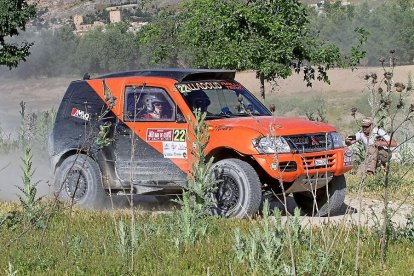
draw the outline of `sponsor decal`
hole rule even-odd
[[[90,119],[90,114],[85,111],[77,109],[78,108],[72,108],[71,112],[71,116],[87,121],[91,120]]]
[[[176,86],[178,90],[182,93],[187,93],[196,90],[210,90],[221,89],[223,88],[221,84],[218,82],[196,82],[194,83],[185,83],[177,84]]]
[[[231,82],[221,82],[220,84],[224,87],[231,90],[241,90],[244,88],[239,84]]]
[[[233,129],[233,127],[229,126],[217,126],[212,130],[217,131],[228,131]]]
[[[146,140],[151,142],[158,141],[162,142],[167,141],[181,142],[185,142],[186,140],[186,129],[147,129]]]
[[[147,141],[172,141],[173,137],[173,129],[147,129]]]
[[[164,158],[173,158],[186,159],[187,157],[187,146],[186,142],[163,142],[163,152]]]

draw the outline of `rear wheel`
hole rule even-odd
[[[55,176],[55,193],[61,201],[72,202],[82,207],[92,207],[96,208],[103,207],[109,202],[109,197],[102,185],[102,176],[98,164],[91,158],[82,154],[73,155],[65,159],[57,169]]]
[[[306,213],[310,215],[316,216],[320,216],[335,215],[339,214],[342,208],[344,202],[346,191],[346,181],[344,175],[336,176],[328,183],[328,188],[324,187],[317,190],[313,193],[309,192],[294,193],[294,198],[298,206]]]
[[[261,183],[257,174],[253,167],[248,163],[238,159],[224,159],[214,164],[213,168],[214,178],[219,181],[217,189],[214,194],[214,202],[213,213],[221,216],[242,218],[252,216],[258,212],[262,196]]]

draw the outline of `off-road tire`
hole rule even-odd
[[[326,186],[322,187],[316,191],[316,199],[312,194],[312,192],[308,192],[294,193],[294,198],[297,204],[306,214],[316,216],[328,216],[337,215],[341,212],[345,197],[346,191],[346,180],[343,174],[339,176],[334,176],[332,180],[328,184],[328,190]]]
[[[219,161],[213,165],[212,169],[214,176],[214,178],[223,181],[218,183],[218,187],[214,194],[215,205],[212,210],[213,214],[229,217],[243,218],[253,216],[258,212],[260,205],[262,196],[261,183],[257,174],[253,167],[248,163],[238,159],[225,159]],[[230,193],[232,199],[225,203],[232,206],[225,206],[220,198],[222,199],[226,192]]]
[[[102,208],[108,205],[110,200],[109,196],[102,185],[102,175],[98,164],[91,158],[82,154],[76,154],[78,155],[73,155],[65,159],[57,169],[55,175],[55,183],[54,181],[55,194],[59,200],[76,204],[81,207],[90,208]]]

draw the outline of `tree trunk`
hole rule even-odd
[[[263,100],[265,100],[265,88],[264,84],[265,78],[263,73],[261,73],[259,74],[260,84],[260,93]]]

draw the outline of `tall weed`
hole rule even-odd
[[[259,272],[263,272],[267,274],[278,275],[286,272],[287,267],[282,258],[282,250],[287,244],[286,232],[282,222],[280,210],[275,208],[273,212],[273,217],[270,217],[269,210],[269,203],[266,199],[263,206],[263,215],[262,219],[257,226],[252,227],[246,234],[242,234],[240,229],[236,228],[234,232],[234,237],[235,243],[234,248],[236,259],[241,263],[247,263],[251,273],[258,274]]]
[[[32,156],[30,148],[26,147],[24,152],[23,163],[22,171],[23,171],[22,181],[23,183],[23,187],[17,187],[22,194],[18,196],[22,209],[23,207],[23,215],[30,223],[39,227],[45,227],[44,223],[41,218],[44,210],[41,206],[41,198],[37,196],[37,186],[39,182],[33,182],[33,178],[34,170],[32,167]]]
[[[407,218],[407,222],[404,228],[401,229],[400,233],[400,237],[407,239],[414,247],[414,209],[412,209],[411,214],[409,214]]]
[[[1,126],[1,123],[0,126],[0,154],[2,153],[6,153],[6,154],[18,149],[19,141],[14,138],[13,138],[11,133],[6,133]],[[0,168],[0,172],[1,170],[3,168]]]
[[[177,225],[179,230],[175,239],[175,244],[178,248],[182,244],[193,244],[202,237],[206,235],[208,226],[208,221],[207,217],[211,214],[211,210],[214,204],[213,195],[218,183],[212,176],[212,166],[213,158],[207,161],[205,155],[205,149],[209,140],[208,125],[205,123],[206,113],[195,111],[196,123],[190,123],[190,132],[188,136],[190,147],[191,171],[188,178],[187,184],[184,188],[182,198],[176,201],[181,207],[180,211],[176,213]]]
[[[122,219],[118,221],[117,228],[117,237],[118,239],[117,248],[122,257],[125,258],[129,256],[138,248],[139,244],[139,231],[137,231],[136,226],[133,225],[129,226]]]
[[[32,156],[30,148],[26,147],[24,151],[24,155],[22,159],[23,164],[22,169],[23,174],[22,179],[22,187],[18,186],[17,187],[20,192],[18,196],[21,208],[21,210],[15,210],[4,214],[0,214],[0,227],[5,227],[9,229],[16,229],[19,224],[28,224],[36,228],[45,228],[45,207],[42,206],[41,197],[37,197],[37,184],[40,182],[33,182],[33,176],[35,171],[32,167]]]

